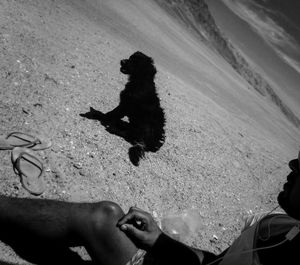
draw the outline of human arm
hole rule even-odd
[[[185,264],[198,265],[202,264],[201,260],[202,261],[204,257],[202,251],[201,253],[197,253],[186,245],[180,242],[173,239],[164,233],[161,233],[156,241],[150,251],[156,257],[165,263],[170,264]]]
[[[137,247],[148,251],[157,259],[162,262],[167,264],[180,265],[184,264],[195,265],[201,265],[207,254],[214,255],[210,253],[200,250],[195,250],[188,246],[171,238],[162,232],[150,214],[136,207],[132,207],[124,217],[120,219],[117,225],[134,243]]]

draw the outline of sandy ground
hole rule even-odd
[[[125,210],[134,205],[156,214],[158,218],[171,213],[192,209],[201,215],[199,229],[185,239],[188,244],[204,248],[217,253],[227,247],[237,235],[242,224],[242,218],[252,212],[268,211],[275,207],[277,194],[288,170],[286,163],[296,156],[299,145],[299,134],[277,109],[250,90],[245,82],[218,56],[186,32],[150,1],[131,0],[125,7],[121,0],[108,1],[80,0],[73,1],[37,0],[16,1],[2,0],[0,4],[0,134],[6,134],[13,131],[21,131],[44,136],[53,142],[52,148],[36,153],[44,162],[46,170],[45,179],[47,188],[44,194],[38,197],[70,201],[90,201],[111,200],[119,203]],[[90,106],[105,112],[118,105],[118,96],[127,80],[119,71],[119,61],[137,50],[141,50],[154,58],[158,71],[156,82],[167,119],[166,130],[166,144],[156,153],[148,153],[138,168],[130,163],[127,152],[130,145],[122,139],[110,134],[97,122],[82,118],[78,115],[88,111]],[[14,174],[10,159],[10,151],[1,151],[0,181],[0,194],[17,197],[34,197],[22,188],[19,178]],[[24,263],[8,246],[0,244],[0,261],[19,264]]]

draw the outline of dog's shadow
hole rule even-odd
[[[105,115],[103,112],[93,109],[95,108],[90,107],[90,111],[89,112],[78,114],[82,117],[93,120],[97,120],[98,121],[105,127],[106,131],[110,133],[118,136],[122,138],[131,144],[134,144],[134,141],[132,140],[128,134],[129,122],[119,119],[121,120],[114,120],[113,122],[110,120],[105,119]]]

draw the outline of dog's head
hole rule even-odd
[[[153,63],[153,58],[149,57],[141,52],[137,51],[128,58],[130,59],[124,59],[120,61],[121,66],[120,71],[124,74],[126,74],[134,78],[153,78],[156,73],[156,69]]]

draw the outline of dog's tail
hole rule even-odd
[[[138,166],[139,164],[140,159],[144,157],[145,153],[144,145],[138,143],[131,147],[130,146],[129,153],[129,157],[134,166]]]

